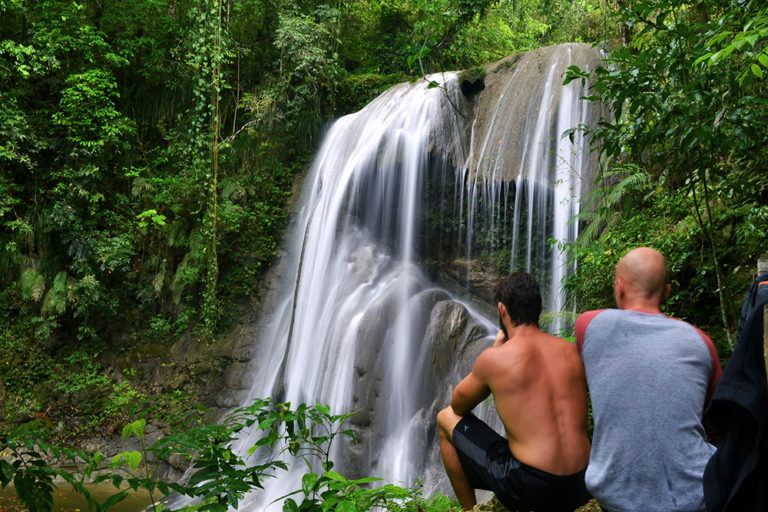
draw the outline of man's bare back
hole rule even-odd
[[[569,475],[583,469],[588,463],[590,448],[586,430],[587,418],[587,392],[584,372],[576,346],[566,341],[546,334],[532,326],[518,326],[513,338],[482,353],[473,370],[486,384],[493,395],[497,411],[505,427],[510,451],[520,461],[530,466],[558,475]]]

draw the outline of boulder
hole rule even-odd
[[[507,508],[506,508],[494,495],[490,501],[483,503],[479,503],[473,507],[473,512],[527,512],[529,511],[519,510],[513,511]],[[574,510],[574,512],[600,512],[602,511],[597,500],[592,499],[583,506]]]

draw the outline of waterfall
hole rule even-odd
[[[428,490],[447,487],[439,462],[434,417],[437,410],[448,403],[451,389],[468,370],[478,353],[490,344],[497,329],[491,285],[511,269],[523,268],[536,274],[546,296],[546,311],[559,312],[565,307],[559,281],[568,273],[567,256],[548,244],[548,239],[573,240],[577,226],[568,222],[577,212],[582,177],[591,177],[596,162],[578,135],[572,144],[560,136],[565,130],[595,119],[588,103],[578,99],[585,93],[576,82],[562,87],[562,74],[569,65],[592,66],[599,57],[587,45],[561,45],[511,57],[489,68],[486,90],[473,100],[463,97],[455,72],[430,76],[440,87],[429,87],[425,80],[393,87],[359,112],[340,118],[330,129],[308,175],[290,243],[283,297],[270,316],[269,331],[256,343],[253,382],[246,404],[256,397],[271,396],[294,403],[328,403],[336,412],[361,411],[350,419],[362,442],[336,453],[337,469],[350,476],[371,475],[410,485],[418,477]],[[299,485],[283,478],[269,482],[267,494],[247,498],[243,509],[260,508]]]

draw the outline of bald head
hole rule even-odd
[[[616,268],[615,279],[615,291],[617,304],[621,309],[645,307],[656,306],[652,309],[657,309],[669,294],[669,286],[667,282],[667,274],[665,258],[661,253],[648,247],[641,247],[629,251],[619,262]],[[641,302],[645,304],[636,304]]]

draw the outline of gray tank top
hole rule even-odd
[[[716,449],[706,441],[701,420],[708,392],[716,378],[712,364],[719,365],[711,340],[688,323],[657,314],[626,310],[605,310],[585,313],[577,322],[577,341],[585,367],[594,417],[593,445],[585,479],[587,488],[604,508],[612,512],[663,512],[704,510],[702,479],[705,465]]]

